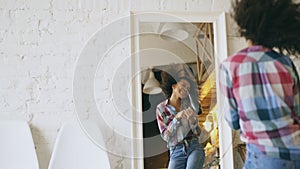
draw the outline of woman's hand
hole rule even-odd
[[[186,119],[187,117],[185,111],[186,110],[181,110],[183,111],[178,112],[175,117],[177,120]]]
[[[187,119],[188,119],[190,124],[194,124],[197,120],[197,114],[190,106],[189,108],[185,110],[185,114]]]
[[[183,110],[176,114],[175,118],[178,120],[183,119],[188,119],[191,124],[192,124],[198,119],[194,117],[197,117],[197,115],[195,111],[191,108],[190,107],[187,109]]]

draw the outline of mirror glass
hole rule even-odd
[[[216,74],[215,67],[213,23],[206,22],[196,23],[164,22],[143,22],[140,26],[139,44],[140,48],[140,67],[142,71],[141,76],[142,103],[143,121],[143,130],[144,166],[145,169],[162,168],[168,168],[169,152],[166,146],[166,142],[161,138],[156,118],[156,106],[167,98],[161,91],[151,93],[145,92],[144,88],[153,73],[155,78],[160,84],[161,80],[161,72],[166,70],[171,66],[181,70],[186,66],[191,70],[193,78],[196,79],[199,91],[198,97],[194,97],[194,102],[200,103],[202,110],[202,114],[198,115],[198,123],[202,130],[200,141],[205,150],[206,157],[203,168],[211,168],[219,166],[219,148],[218,125],[218,120],[216,114],[217,107],[216,88]]]

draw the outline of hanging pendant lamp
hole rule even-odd
[[[151,71],[150,71],[148,80],[146,81],[144,86],[143,88],[143,92],[146,94],[157,94],[163,91],[162,90],[159,86],[160,86],[160,84],[155,77],[153,72],[151,68]]]

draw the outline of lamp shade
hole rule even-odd
[[[143,88],[143,92],[146,94],[157,94],[161,92],[163,90],[158,86],[160,85],[158,81],[156,79],[153,72],[152,71],[149,73],[149,77],[145,84]]]
[[[160,38],[164,40],[171,41],[182,41],[188,38],[189,34],[180,23],[165,23],[162,28],[160,34]]]

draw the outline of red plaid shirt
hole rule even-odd
[[[299,94],[300,86],[298,74],[293,63],[290,58],[274,51],[260,46],[252,46],[241,51],[223,61],[220,67],[219,80],[221,94],[223,95],[222,100],[223,111],[225,113],[225,117],[229,124],[234,129],[241,129],[241,139],[242,141],[256,145],[261,151],[270,156],[286,159],[300,159],[300,96]]]
[[[156,115],[159,129],[162,137],[167,143],[167,147],[170,148],[174,147],[186,137],[193,136],[199,136],[201,132],[201,130],[197,122],[197,121],[193,124],[190,125],[186,119],[181,119],[179,122],[174,116],[178,113],[173,106],[169,105],[168,104],[168,100],[165,100],[158,105],[156,109]]]

